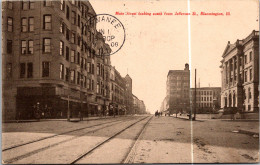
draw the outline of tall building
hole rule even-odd
[[[116,69],[115,67],[111,67],[111,96],[110,111],[110,115],[114,114],[114,113],[118,115],[122,115],[126,114],[125,97],[126,84],[125,80]]]
[[[125,79],[126,85],[126,91],[125,95],[126,99],[125,97],[126,112],[128,114],[133,114],[133,98],[132,94],[133,96],[132,91],[132,78],[127,74],[124,79]]]
[[[190,90],[190,75],[189,64],[185,64],[185,66],[184,70],[171,70],[168,72],[166,85],[166,89],[167,93],[166,94],[167,104],[169,105],[169,109],[168,110],[170,114],[173,114],[179,112],[183,113],[188,112],[190,112],[190,100],[189,96]]]
[[[216,111],[220,108],[221,97],[220,99],[221,88],[219,87],[199,87],[201,88],[196,88],[196,107],[197,113],[206,113]],[[195,88],[191,88],[191,97],[190,102],[191,100],[191,106],[195,107],[194,106],[195,100]]]
[[[237,107],[239,111],[246,112],[259,112],[259,51],[259,31],[252,31],[253,32],[243,40],[238,40],[232,45],[229,41],[226,47],[222,56],[223,58],[221,61],[221,77],[222,81],[221,96],[221,108],[228,107]]]
[[[101,113],[108,107],[110,100],[109,96],[110,94],[109,88],[110,84],[110,57],[105,55],[111,51],[109,47],[105,42],[101,34],[96,31],[96,23],[88,20],[96,14],[89,1],[53,1],[45,0],[43,1],[4,1],[2,4],[2,54],[3,105],[2,109],[3,115],[3,120],[15,119],[28,119],[35,118],[35,107],[39,107],[45,113],[45,117],[56,117],[66,118],[69,112],[71,117],[78,116],[79,111],[86,116]]]

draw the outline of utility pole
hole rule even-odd
[[[194,120],[196,120],[196,68],[195,70],[195,92],[194,96],[195,94],[194,99]]]

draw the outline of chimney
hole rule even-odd
[[[189,70],[189,64],[187,63],[186,62],[184,70]]]

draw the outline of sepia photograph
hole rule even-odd
[[[2,40],[1,44],[2,66],[2,124],[1,155],[3,164],[163,164],[238,163],[259,163],[259,0],[102,0],[1,0],[2,12]]]

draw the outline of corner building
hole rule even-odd
[[[246,38],[242,40],[238,40],[232,45],[229,41],[226,47],[222,56],[223,58],[221,61],[221,77],[222,81],[221,96],[221,108],[228,107],[236,107],[239,111],[244,112],[259,112],[259,51],[259,31],[252,31]]]
[[[169,106],[168,110],[170,114],[181,112],[181,113],[190,112],[190,75],[189,64],[185,64],[185,66],[184,70],[171,70],[168,72],[167,79],[166,88],[167,93],[166,95],[167,103],[165,103]]]
[[[71,117],[76,117],[81,109],[83,116],[96,115],[107,110],[110,100],[110,77],[110,57],[105,55],[111,51],[108,45],[104,41],[102,35],[97,32],[95,27],[96,23],[87,20],[96,14],[89,1],[66,1],[62,0],[58,1],[4,1],[2,4],[2,58],[3,102],[2,107],[3,111],[3,120],[22,119],[31,119],[35,118],[35,106],[38,105],[41,111],[45,113],[44,118],[66,118],[69,110]]]

